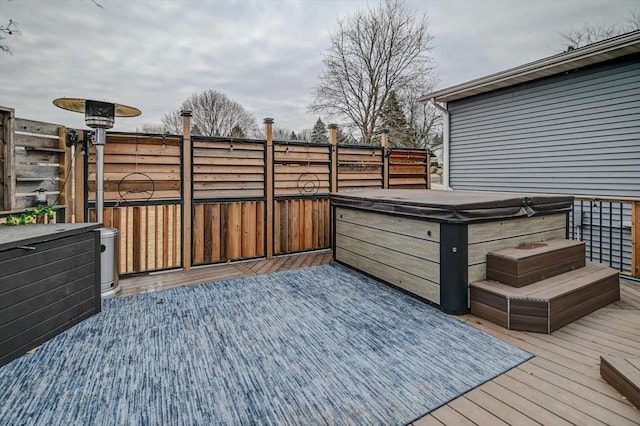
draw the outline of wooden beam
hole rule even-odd
[[[0,111],[2,122],[2,133],[0,137],[2,140],[2,152],[1,152],[3,163],[3,204],[2,206],[4,210],[15,210],[16,206],[15,194],[16,188],[15,163],[14,145],[15,123],[15,111],[11,108],[0,107]]]
[[[337,168],[337,134],[338,126],[335,124],[329,124],[328,128],[329,128],[331,148],[331,156],[330,160],[331,164],[331,175],[330,192],[337,192],[338,190],[337,181],[338,183]]]
[[[640,201],[635,201],[632,205],[632,225],[631,229],[632,233],[631,262],[631,275],[635,277],[640,277]]]
[[[192,261],[191,257],[192,241],[192,231],[191,227],[192,211],[192,181],[191,166],[192,162],[191,137],[191,120],[192,112],[184,109],[181,113],[183,120],[182,168],[183,170],[183,191],[182,198],[183,202],[182,209],[182,252],[183,268],[190,271]]]
[[[383,149],[382,153],[383,157],[383,188],[388,190],[389,186],[389,156],[387,155],[389,146],[389,129],[382,129],[381,141],[381,145]]]
[[[266,258],[270,260],[273,256],[274,246],[274,237],[273,233],[274,229],[273,222],[274,217],[273,213],[274,207],[274,191],[273,144],[273,124],[274,120],[271,118],[264,118],[266,146],[266,189],[265,187],[266,204]]]

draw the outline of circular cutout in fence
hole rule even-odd
[[[315,194],[319,191],[320,187],[320,180],[317,174],[311,173],[302,173],[299,177],[297,183],[297,187],[299,192],[304,195]]]
[[[139,172],[134,172],[126,175],[118,182],[118,192],[122,201],[147,201],[151,199],[155,192],[155,183],[149,175]]]

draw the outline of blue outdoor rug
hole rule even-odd
[[[0,424],[84,425],[291,424],[387,425],[407,423],[530,358],[529,354],[449,317],[419,301],[346,268],[332,264],[104,301],[102,313],[89,319],[42,345],[34,354],[27,354],[0,368]]]

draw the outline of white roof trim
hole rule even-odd
[[[430,93],[420,98],[423,103],[432,99],[443,102],[448,102],[507,87],[595,64],[640,52],[640,30],[638,30],[573,50],[526,64],[494,74]]]

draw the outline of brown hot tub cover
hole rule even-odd
[[[574,200],[574,196],[558,195],[447,190],[416,190],[394,189],[376,189],[372,190],[331,194],[331,201],[334,206],[350,207],[365,210],[386,213],[391,213],[445,222],[460,223],[520,217],[528,217],[540,214],[566,212],[570,210]]]

